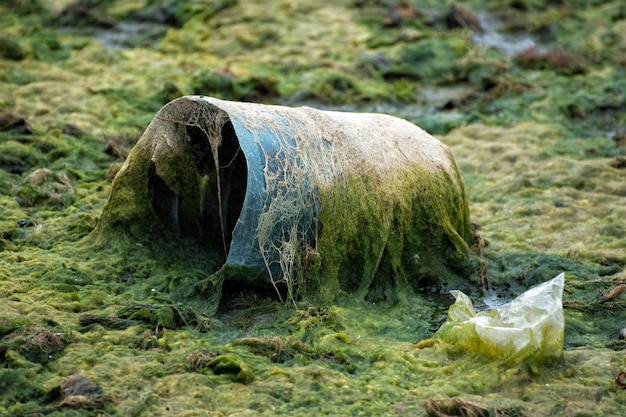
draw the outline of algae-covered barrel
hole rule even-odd
[[[410,122],[389,115],[340,112],[226,101],[202,96],[187,96],[168,103],[156,115],[115,178],[110,198],[99,224],[110,232],[128,231],[137,238],[149,239],[149,234],[167,230],[181,237],[193,237],[223,256],[225,285],[231,282],[253,286],[283,283],[290,296],[313,294],[333,297],[342,292],[373,300],[402,298],[406,291],[423,289],[435,285],[457,285],[464,272],[473,238],[463,183],[449,148]]]

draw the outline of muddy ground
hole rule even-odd
[[[459,7],[448,1],[257,1],[231,0],[35,1],[7,0],[0,5],[0,416],[253,416],[257,415],[604,416],[622,415],[626,399],[625,372],[626,283],[626,6],[619,0],[536,1],[532,0],[472,0]],[[452,297],[445,292],[411,294],[407,304],[356,302],[347,294],[324,306],[303,300],[296,306],[282,303],[273,295],[238,290],[224,295],[216,313],[202,296],[202,287],[221,262],[194,242],[162,238],[150,243],[123,237],[96,247],[90,237],[109,195],[115,174],[156,112],[171,99],[191,94],[265,103],[394,114],[419,125],[451,147],[464,179],[472,218],[483,240],[475,273],[468,275],[466,291],[479,309],[508,300],[532,286],[564,272],[565,349],[562,361],[502,363],[432,337],[445,320]]]

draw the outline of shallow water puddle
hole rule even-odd
[[[152,22],[130,21],[123,21],[115,24],[115,26],[109,29],[97,29],[92,36],[96,40],[100,42],[106,49],[123,49],[135,47],[137,43],[141,43],[141,40],[154,36],[156,34],[164,34],[168,26]]]
[[[495,16],[488,14],[483,14],[478,17],[483,30],[482,32],[477,32],[473,35],[472,39],[475,44],[479,44],[488,48],[492,47],[509,56],[513,56],[524,50],[537,47],[536,42],[532,39],[528,33],[511,33],[513,34],[502,33],[499,31],[501,24]]]

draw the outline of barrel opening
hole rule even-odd
[[[189,152],[186,160],[193,160],[193,173],[182,173],[177,166],[176,181],[158,176],[164,170],[157,170],[155,161],[151,162],[149,171],[148,192],[153,207],[161,223],[179,236],[199,239],[227,257],[231,243],[233,231],[239,218],[244,203],[247,187],[247,162],[231,122],[227,121],[221,128],[218,140],[211,139],[202,128],[190,124],[185,127]],[[195,182],[196,186],[189,188],[187,182]],[[172,183],[178,183],[177,187],[167,185]],[[218,149],[216,158],[213,149]],[[211,142],[217,145],[213,148]]]

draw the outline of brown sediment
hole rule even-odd
[[[424,407],[429,417],[450,417],[454,416],[469,417],[486,417],[494,415],[503,415],[503,410],[497,409],[491,410],[469,401],[459,398],[451,398],[447,399],[429,399],[424,401]]]
[[[446,21],[449,29],[461,28],[465,28],[477,31],[481,31],[483,30],[478,18],[471,10],[459,3],[454,3],[446,16]]]
[[[626,288],[626,284],[621,284],[611,290],[607,293],[598,298],[596,302],[600,304],[601,304],[613,301],[623,293]]]

